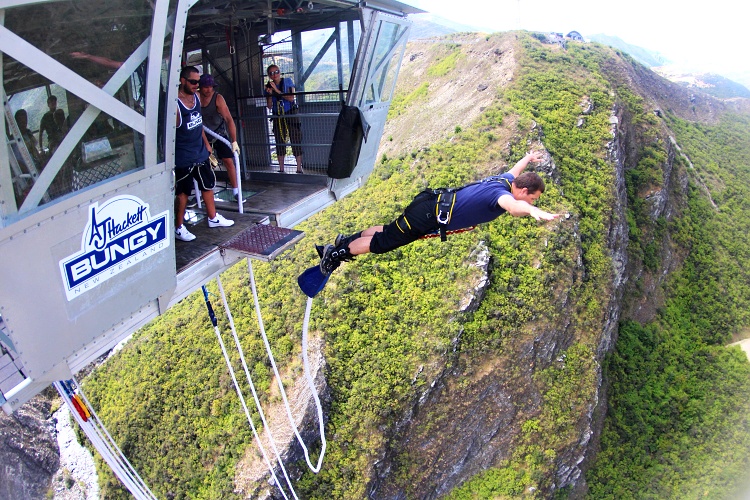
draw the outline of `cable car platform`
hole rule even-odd
[[[335,197],[329,192],[328,185],[329,180],[325,175],[307,174],[283,174],[272,172],[252,172],[250,178],[242,181],[243,197],[243,212],[269,216],[269,223],[285,227],[293,227],[310,216],[335,202]],[[215,201],[217,209],[238,212],[237,202],[229,199],[232,192],[230,187],[226,186],[222,191],[217,185],[218,192],[215,191]]]
[[[196,236],[195,240],[188,242],[175,239],[177,274],[181,273],[191,266],[207,258],[213,253],[222,253],[222,250],[234,250],[248,255],[253,258],[265,261],[269,261],[301,239],[304,235],[302,231],[268,225],[268,217],[253,214],[244,214],[224,212],[225,217],[236,223],[229,227],[209,228],[204,216],[198,222],[192,225],[186,221],[187,228]]]

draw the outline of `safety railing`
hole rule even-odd
[[[301,133],[295,137],[298,141],[292,142],[291,133],[287,138],[285,160],[287,171],[294,171],[295,159],[294,150],[302,151],[303,159],[302,163],[305,173],[325,175],[327,171],[329,154],[338,116],[347,92],[331,91],[322,92],[300,92],[295,94],[298,106],[296,113],[283,117],[280,126],[289,129],[298,125]],[[279,167],[278,160],[281,146],[276,144],[273,128],[274,117],[268,109],[266,97],[256,95],[238,99],[238,105],[243,169],[243,173],[277,171]]]

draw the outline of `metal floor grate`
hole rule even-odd
[[[304,232],[286,228],[262,224],[258,224],[239,233],[222,245],[219,246],[223,249],[227,249],[236,251],[254,256],[263,260],[269,260],[299,240],[304,236]]]

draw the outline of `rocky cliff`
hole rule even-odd
[[[3,466],[0,470],[0,498],[19,500],[36,500],[44,498],[50,488],[52,477],[58,469],[60,462],[59,450],[55,435],[55,424],[52,418],[50,397],[42,393],[10,416],[0,411],[0,462]]]
[[[391,436],[389,448],[376,461],[368,492],[371,498],[398,499],[407,495],[417,498],[439,498],[472,477],[491,467],[506,463],[518,442],[521,424],[540,412],[542,396],[537,378],[540,372],[552,366],[564,364],[564,353],[573,340],[575,326],[572,318],[563,312],[556,323],[539,322],[533,329],[534,335],[506,341],[502,355],[460,355],[415,402]],[[611,140],[606,146],[606,164],[614,173],[611,212],[606,230],[611,274],[605,293],[604,315],[601,319],[595,356],[596,390],[574,424],[576,437],[554,458],[554,478],[543,491],[526,491],[549,498],[557,490],[565,489],[574,497],[582,497],[587,489],[583,473],[595,455],[607,402],[607,385],[601,370],[603,359],[616,343],[618,322],[625,318],[650,322],[663,301],[662,286],[669,274],[681,265],[684,256],[665,232],[657,244],[660,261],[656,271],[646,269],[641,261],[628,258],[629,231],[627,220],[626,172],[638,164],[639,154],[648,141],[656,141],[667,150],[667,158],[661,165],[661,180],[649,191],[638,194],[645,200],[652,223],[662,219],[668,222],[681,214],[686,205],[688,175],[683,163],[678,162],[679,148],[665,122],[660,122],[656,136],[645,138],[627,108],[616,103],[610,114]],[[664,110],[689,120],[712,122],[725,111],[747,111],[749,102],[741,100],[724,101],[690,91],[666,80],[637,64],[624,63],[613,58],[604,64],[613,86],[626,85],[643,100],[658,118]],[[586,273],[581,261],[581,246],[579,240],[573,242],[575,261],[560,285],[561,292],[556,295],[557,306],[562,312],[573,303],[566,291]],[[512,66],[495,60],[494,71],[503,67],[503,81],[493,80],[491,75],[476,71],[472,76],[499,84],[513,80]],[[494,50],[484,47],[481,40],[474,39],[468,52],[511,55],[513,51],[508,45]],[[578,235],[576,217],[557,229],[562,233]],[[581,103],[584,111],[577,124],[582,126],[591,107]],[[420,464],[410,467],[404,457],[419,457]],[[409,480],[398,479],[405,467],[409,470]],[[404,126],[396,119],[388,125],[397,129]],[[546,166],[554,166],[554,158],[550,158]],[[421,73],[407,66],[407,72]]]

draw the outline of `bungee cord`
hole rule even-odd
[[[264,326],[251,259],[247,258],[250,282],[260,333],[280,391],[289,423],[303,451],[308,467],[317,474],[321,469],[327,445],[325,437],[324,420],[322,406],[312,377],[308,355],[308,335],[312,298],[308,297],[303,323],[302,340],[302,356],[305,379],[315,402],[321,440],[321,449],[317,464],[312,463],[309,451],[303,440],[293,416],[291,408]],[[242,368],[244,372],[269,442],[293,497],[298,500],[296,493],[282,460],[281,455],[272,434],[249,370],[242,346],[238,337],[233,317],[231,313],[221,279],[216,277],[219,292]],[[238,381],[209,298],[209,293],[205,285],[202,288],[207,309],[225,361],[243,409],[270,473],[285,499],[289,499],[281,485],[251,417],[250,412]]]
[[[327,446],[325,437],[322,407],[310,372],[309,361],[307,356],[309,319],[312,302],[312,298],[308,297],[303,323],[302,340],[302,353],[304,374],[316,405],[321,441],[321,450],[316,467],[311,463],[308,450],[302,438],[292,415],[291,410],[281,378],[273,356],[263,323],[251,259],[247,258],[252,293],[259,327],[267,353],[277,380],[288,418],[297,439],[303,450],[308,467],[316,474],[320,471]]]
[[[218,321],[213,310],[211,303],[208,297],[208,292],[205,285],[202,288],[209,315],[231,377],[242,406],[255,438],[272,477],[281,492],[283,497],[287,500],[289,500],[277,477],[267,453],[254,424],[241,389],[238,382],[225,345],[218,327]],[[272,437],[263,412],[253,383],[251,379],[241,349],[240,355],[244,369],[260,415],[263,423],[276,455],[277,460],[282,470],[288,486],[296,500],[298,499],[274,442]],[[234,335],[234,330],[233,321],[230,316],[230,322]],[[217,281],[223,293],[218,276]]]

